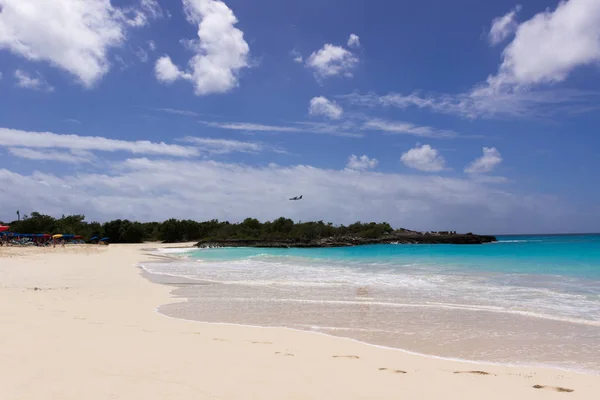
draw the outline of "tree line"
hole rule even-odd
[[[379,223],[372,222],[368,223],[357,222],[347,226],[322,222],[295,222],[291,219],[282,217],[272,221],[262,222],[254,218],[248,218],[239,223],[214,220],[199,222],[191,220],[170,219],[163,222],[138,222],[119,219],[103,223],[85,221],[85,215],[70,215],[57,218],[36,212],[9,223],[12,232],[27,234],[43,233],[54,234],[59,233],[81,235],[87,240],[93,237],[108,237],[112,243],[141,243],[145,241],[160,241],[170,243],[191,241],[229,239],[294,239],[309,240],[330,237],[349,235],[366,238],[377,238],[395,231],[387,222]]]

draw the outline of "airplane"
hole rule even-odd
[[[300,196],[296,196],[289,199],[289,200],[294,201],[302,200],[303,196],[301,194]]]

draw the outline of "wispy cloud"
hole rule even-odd
[[[176,114],[179,115],[197,117],[201,115],[197,113],[192,111],[187,110],[183,110],[168,108],[156,108],[155,110],[164,112],[172,114]]]
[[[50,132],[36,132],[19,130],[4,128],[0,128],[0,146],[12,148],[53,149],[68,149],[74,151],[78,150],[111,152],[122,151],[137,154],[157,155],[177,157],[190,157],[199,155],[198,148],[163,143],[165,142],[135,141],[127,141],[95,136],[85,136],[62,134],[58,134]]]
[[[362,124],[362,129],[380,131],[390,134],[406,134],[420,137],[439,138],[455,138],[459,136],[456,132],[436,129],[428,126],[418,126],[411,123],[400,121],[392,121],[380,119],[369,119]]]
[[[345,131],[343,126],[325,123],[299,122],[289,125],[273,125],[243,122],[222,122],[200,121],[199,122],[211,127],[223,129],[251,132],[261,132],[284,133],[290,132],[301,133],[308,133],[327,134],[336,136],[353,137],[362,137],[362,133],[354,133]]]
[[[92,163],[97,159],[92,153],[85,151],[59,151],[49,150],[41,151],[29,148],[9,148],[8,152],[14,156],[30,160],[41,161],[54,161],[63,163],[80,164]]]
[[[563,112],[577,112],[577,110],[586,110],[591,104],[600,100],[600,93],[576,90],[562,89],[548,89],[531,91],[523,90],[513,90],[506,92],[499,92],[482,85],[466,93],[452,94],[442,94],[434,93],[423,95],[417,92],[409,94],[391,93],[384,95],[354,93],[337,97],[357,106],[368,107],[393,107],[404,109],[413,107],[421,109],[428,109],[437,113],[447,114],[469,119],[486,118],[527,118],[548,117]]]
[[[186,137],[181,139],[181,141],[193,144],[199,147],[200,151],[215,154],[244,153],[257,153],[269,151],[269,152],[286,153],[284,149],[264,143],[215,138],[199,137]]]
[[[17,82],[17,86],[28,89],[50,92],[54,91],[54,87],[48,84],[43,77],[38,71],[35,76],[23,70],[17,69],[14,74],[14,76]]]

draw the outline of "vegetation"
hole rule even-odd
[[[20,220],[9,223],[11,231],[25,234],[34,233],[44,233],[53,234],[57,233],[81,235],[87,240],[93,237],[109,237],[111,243],[140,243],[146,241],[161,241],[171,243],[189,241],[235,239],[300,239],[307,240],[348,235],[364,238],[377,238],[395,231],[388,223],[365,223],[357,222],[348,226],[335,226],[331,223],[317,222],[302,222],[296,223],[290,219],[281,217],[273,221],[263,223],[251,217],[237,224],[215,220],[201,222],[172,219],[162,222],[149,222],[143,223],[120,219],[104,223],[94,222],[86,222],[83,215],[63,216],[58,218],[34,212],[29,215],[23,215]]]

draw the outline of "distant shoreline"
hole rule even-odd
[[[325,248],[350,247],[366,245],[385,244],[447,244],[470,245],[496,242],[497,240],[495,236],[467,234],[443,234],[397,233],[378,238],[366,238],[354,236],[343,236],[314,239],[216,239],[203,240],[197,243],[196,247],[204,248],[209,247],[243,247],[266,248]]]

